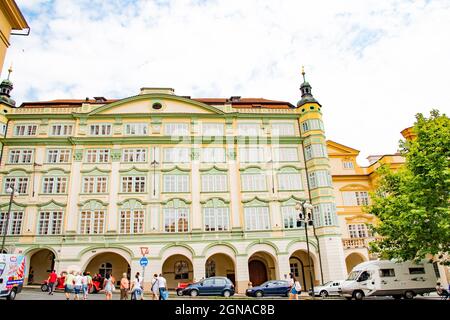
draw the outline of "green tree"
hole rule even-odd
[[[379,218],[379,223],[373,230],[383,238],[371,244],[372,251],[381,253],[382,257],[403,260],[419,260],[424,258],[429,254],[433,255],[443,264],[450,264],[449,252],[450,246],[450,120],[445,114],[441,115],[438,110],[431,110],[429,119],[420,114],[416,114],[416,121],[413,127],[414,139],[400,142],[400,152],[405,157],[406,163],[400,170],[394,171],[384,165],[378,169],[379,177],[376,190],[371,194],[372,204],[365,209]]]

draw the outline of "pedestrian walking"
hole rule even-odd
[[[166,279],[161,275],[163,274],[159,274],[158,279],[157,277],[158,282],[159,294],[159,300],[167,300],[168,296],[167,287],[167,283]]]
[[[151,281],[151,288],[152,296],[152,300],[158,300],[159,298],[159,289],[158,280],[158,276],[155,272]]]
[[[135,275],[135,277],[133,280],[131,290],[131,299],[134,300],[144,300],[143,298],[143,294],[142,279],[139,272],[138,271]]]
[[[79,296],[82,292],[82,286],[83,288],[82,281],[82,277],[81,272],[75,272],[74,279],[74,300],[79,300]]]
[[[112,293],[114,290],[114,286],[113,277],[108,273],[106,273],[103,285],[105,291],[106,299],[107,300],[111,300],[112,298]]]
[[[53,295],[53,294],[58,277],[56,272],[57,271],[53,270],[52,271],[49,275],[48,280],[47,278],[48,288],[48,293],[49,295]]]
[[[82,276],[81,280],[82,284],[83,300],[87,300],[88,295],[89,291],[89,281],[87,276],[87,272],[85,271]]]
[[[120,285],[120,300],[128,300],[128,292],[130,288],[130,283],[127,276],[127,273],[123,273],[122,280],[121,278]]]
[[[70,272],[66,275],[64,285],[64,290],[66,298],[66,300],[69,300],[73,291],[74,285],[74,271],[68,271]]]
[[[289,282],[290,287],[291,287],[289,295],[289,300],[292,300],[294,297],[297,301],[299,298],[299,294],[301,294],[301,288],[302,290],[300,283],[295,277],[293,273],[290,273],[290,277]]]
[[[88,272],[87,270],[86,275],[88,286],[88,294],[93,291],[91,291],[93,285],[93,281],[92,276],[91,277],[89,270]]]

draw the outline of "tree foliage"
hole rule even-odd
[[[416,137],[412,140],[400,141],[400,152],[405,157],[406,163],[400,170],[394,171],[384,165],[378,169],[379,178],[375,192],[371,194],[372,202],[366,211],[378,217],[379,223],[373,230],[381,236],[381,240],[371,243],[372,250],[387,258],[395,258],[401,260],[420,260],[431,254],[444,264],[450,264],[450,259],[448,255],[450,247],[450,120],[445,114],[441,115],[438,110],[431,110],[429,118],[417,113],[413,131]]]

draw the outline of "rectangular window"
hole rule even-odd
[[[184,136],[189,135],[189,124],[187,123],[166,123],[163,125],[164,129],[164,134],[170,136]]]
[[[395,270],[393,269],[380,269],[379,272],[380,277],[395,277]]]
[[[111,135],[112,124],[91,124],[89,128],[91,129],[89,131],[91,136],[107,136]]]
[[[170,232],[174,233],[179,232],[187,232],[189,229],[188,218],[189,220],[189,210],[186,208],[163,208],[164,224],[164,228],[165,232]]]
[[[313,210],[313,214],[314,224],[317,226],[321,225],[326,226],[330,226],[334,224],[334,218],[336,211],[336,209],[335,204],[331,203],[321,203],[323,204],[314,205]]]
[[[306,120],[306,121],[302,123],[302,131],[305,132],[312,130],[324,130],[323,122],[321,120],[317,119],[309,119],[311,120]]]
[[[84,210],[81,212],[80,223],[80,234],[104,234],[105,210]]]
[[[136,234],[144,232],[144,210],[138,209],[140,210],[121,210],[120,215],[120,233],[125,234]]]
[[[17,193],[21,195],[27,194],[28,185],[29,179],[28,177],[5,177],[4,192],[5,193],[7,193],[8,188],[12,188],[12,189],[16,190]]]
[[[202,123],[202,135],[205,136],[223,136],[224,134],[224,124],[222,123],[211,123],[205,122],[207,123]]]
[[[271,132],[272,136],[294,136],[295,134],[295,125],[292,123],[272,123],[272,127]]]
[[[16,125],[14,128],[14,136],[32,136],[36,135],[37,129],[37,125],[35,124],[28,124],[26,125]]]
[[[148,134],[148,124],[146,123],[129,123],[125,125],[125,135],[134,135],[143,136]]]
[[[10,213],[8,227],[7,234],[10,235],[20,235],[21,233],[22,224],[23,218],[23,212],[21,211],[11,211]],[[5,234],[6,223],[7,217],[7,212],[0,212],[0,234],[3,235]]]
[[[441,277],[439,269],[439,263],[435,261],[434,263],[433,261],[433,268],[436,278],[440,278]]]
[[[242,191],[267,191],[266,178],[265,174],[261,173],[257,173],[253,174],[241,174]]]
[[[359,206],[368,205],[369,203],[369,197],[368,192],[364,191],[345,191],[343,192],[342,193],[344,206]]]
[[[83,193],[107,193],[107,191],[108,177],[104,176],[85,176],[87,177],[83,177]]]
[[[201,177],[202,192],[225,192],[228,190],[227,183],[227,175],[225,174],[203,174]]]
[[[57,194],[66,193],[67,181],[67,177],[44,177],[43,180],[43,191],[41,191],[45,194]]]
[[[109,161],[110,153],[110,149],[90,149],[86,151],[86,162],[89,163],[108,163]]]
[[[312,189],[322,187],[332,187],[331,176],[329,172],[325,170],[318,170],[316,171],[310,172],[308,175],[310,187]]]
[[[12,149],[9,152],[8,164],[30,164],[32,163],[33,155],[33,150],[31,149]]]
[[[203,208],[204,216],[204,227],[205,231],[229,231],[229,209],[225,207],[219,207],[215,208]]]
[[[299,218],[299,214],[296,209],[295,211],[295,206],[284,206],[281,208],[283,219],[283,224],[285,229],[290,229],[297,228],[301,227],[301,222],[297,219]]]
[[[68,163],[70,160],[71,150],[67,149],[48,149],[47,152],[47,163]]]
[[[121,182],[122,188],[121,192],[128,193],[141,193],[145,192],[146,186],[145,187],[146,181],[146,177],[144,176],[124,176],[122,177],[121,178]]]
[[[274,148],[273,151],[273,158],[275,162],[295,162],[299,161],[298,150],[298,148],[292,147],[287,147],[283,148]]]
[[[167,174],[163,175],[163,192],[182,192],[184,193],[189,192],[189,175],[179,174]]]
[[[73,131],[73,125],[71,124],[58,124],[56,125],[52,125],[50,131],[50,135],[53,136],[71,136]]]
[[[269,207],[244,207],[245,223],[245,227],[247,231],[254,230],[269,230],[270,226],[269,213]]]
[[[54,235],[61,234],[62,228],[63,211],[44,211],[39,213],[38,234],[41,235]]]
[[[2,123],[0,123],[0,135],[5,135],[6,133],[6,128],[7,128],[6,124]]]
[[[344,161],[342,162],[343,164],[343,168],[346,169],[354,169],[354,166],[353,161]]]
[[[305,156],[306,160],[309,160],[313,158],[324,157],[328,156],[324,146],[320,144],[312,144],[305,147]]]
[[[163,159],[165,163],[189,163],[190,161],[190,148],[186,147],[174,147],[170,148],[164,148]]]
[[[409,268],[409,274],[425,274],[425,269],[422,267],[417,267],[413,268]]]
[[[349,224],[348,227],[349,234],[350,238],[367,238],[369,235],[367,227],[365,224]]]
[[[261,125],[258,123],[238,123],[237,130],[238,128],[238,135],[243,136],[258,136],[260,135]]]
[[[124,149],[122,152],[122,162],[146,162],[147,160],[147,149],[143,148],[134,148],[130,149]]]
[[[302,189],[301,176],[299,173],[284,173],[282,174],[278,174],[278,188],[280,191],[287,190],[300,190]]]
[[[239,161],[242,162],[263,162],[265,161],[264,152],[264,147],[240,147],[239,150]]]
[[[210,163],[224,163],[226,160],[225,152],[225,148],[217,147],[213,147],[209,148],[205,148],[201,149],[201,162]]]

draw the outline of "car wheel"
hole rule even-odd
[[[326,290],[322,290],[320,293],[320,295],[323,299],[324,298],[328,296],[328,292]]]
[[[409,300],[413,299],[415,295],[413,291],[406,291],[404,294],[404,298]]]
[[[263,292],[261,291],[257,291],[255,294],[255,296],[259,298],[262,297],[263,297]]]
[[[89,289],[89,294],[91,294],[95,293],[95,287],[93,286],[92,285]]]
[[[182,290],[178,289],[180,290],[177,290],[177,296],[183,296],[183,294]]]
[[[284,296],[286,297],[290,297],[289,296],[290,291],[287,291]]]
[[[190,296],[193,297],[199,296],[198,295],[198,291],[197,290],[193,290],[190,292]]]
[[[42,284],[41,287],[41,291],[43,292],[47,292],[48,290],[48,285],[46,284]]]
[[[364,293],[361,291],[355,291],[353,295],[353,296],[355,299],[356,300],[363,300],[364,296]]]
[[[229,290],[225,290],[223,293],[223,296],[227,298],[231,296],[231,292]]]
[[[13,288],[10,293],[7,297],[7,300],[15,300],[16,296],[16,290],[17,289]]]

